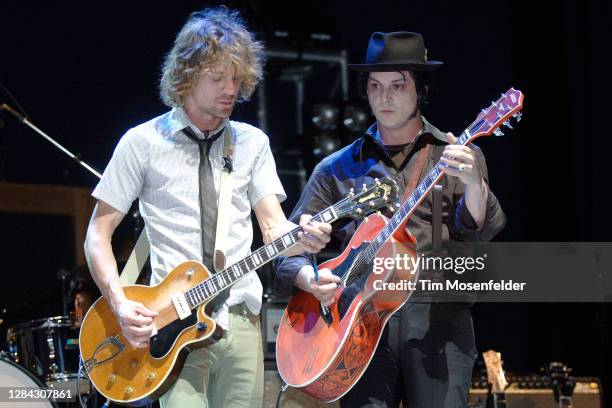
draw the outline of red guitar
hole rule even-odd
[[[390,258],[402,253],[415,257],[416,241],[401,228],[434,185],[443,176],[442,163],[438,162],[392,217],[388,219],[379,214],[369,216],[358,228],[344,251],[336,258],[321,264],[319,268],[327,268],[342,279],[335,294],[335,302],[329,309],[332,317],[325,320],[321,316],[317,299],[307,292],[300,292],[292,298],[281,320],[276,343],[276,358],[279,372],[285,383],[321,401],[330,402],[336,400],[349,391],[365,371],[374,353],[385,325],[391,315],[401,308],[411,295],[411,290],[386,290],[380,283],[407,285],[418,280],[418,270],[383,268],[382,273],[372,273],[374,257]],[[523,93],[512,88],[487,109],[483,110],[476,119],[458,138],[457,144],[466,145],[478,137],[493,134],[501,134],[498,128],[513,116],[520,120],[523,98]]]

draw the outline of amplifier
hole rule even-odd
[[[262,310],[261,314],[262,318],[262,334],[264,359],[269,360],[275,360],[276,343],[276,339],[281,319],[285,309],[288,303],[285,301],[278,301],[270,300],[262,304]]]
[[[552,390],[543,388],[520,388],[519,384],[513,383],[505,390],[507,408],[559,408],[558,404],[555,400]],[[575,377],[576,383],[572,398],[573,406],[577,408],[603,408],[602,396],[600,384],[598,380],[594,378],[580,377]],[[470,390],[469,401],[471,406],[484,406],[478,403],[486,400],[487,394],[487,390],[482,388],[473,388]]]

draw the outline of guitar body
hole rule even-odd
[[[202,347],[215,341],[221,337],[224,331],[209,317],[205,313],[206,302],[193,310],[190,317],[180,320],[170,297],[179,292],[184,292],[208,278],[211,274],[201,263],[194,261],[187,261],[174,268],[164,280],[155,286],[132,285],[124,287],[124,292],[127,298],[141,303],[160,314],[153,320],[158,333],[151,338],[150,346],[145,348],[134,348],[123,336],[118,322],[108,302],[103,298],[98,299],[87,313],[82,323],[79,339],[80,352],[90,379],[96,388],[103,396],[120,404],[141,405],[154,401],[166,392],[176,379],[190,349]]]
[[[363,276],[353,281],[343,281],[336,291],[334,304],[329,308],[334,320],[329,326],[320,316],[318,299],[306,292],[301,292],[294,296],[286,309],[279,326],[276,348],[276,356],[279,373],[286,383],[321,401],[330,402],[336,400],[349,391],[362,375],[367,367],[377,346],[387,321],[409,298],[411,290],[376,290],[375,280],[394,284],[401,281],[417,281],[418,273],[392,268],[383,270],[380,274],[372,272],[364,264]],[[370,216],[359,226],[346,248],[341,255],[320,265],[319,269],[328,268],[337,276],[342,276],[348,268],[359,269],[359,255],[368,242],[375,238],[388,222],[384,216],[377,214]],[[405,254],[416,258],[416,241],[410,236],[404,235],[400,237],[399,241],[391,237],[379,251],[377,257],[390,258]]]

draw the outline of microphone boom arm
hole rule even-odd
[[[6,104],[0,104],[0,110],[5,110],[13,115],[21,122],[28,126],[41,136],[51,143],[60,150],[89,171],[96,176],[101,179],[102,175],[97,171],[79,158],[79,157],[71,152],[56,141],[32,123],[27,117],[16,111],[13,108]]]

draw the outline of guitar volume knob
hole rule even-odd
[[[206,331],[207,329],[207,324],[203,322],[199,322],[197,325],[197,330],[200,332]]]
[[[147,385],[149,385],[157,378],[157,374],[153,372],[151,372],[147,375],[146,380]]]

